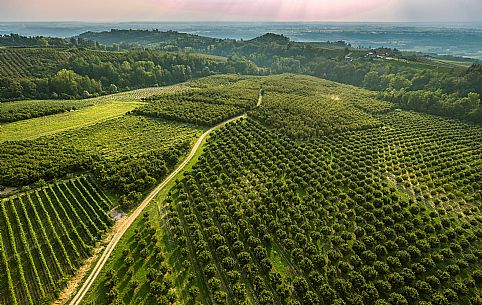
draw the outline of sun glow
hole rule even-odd
[[[480,22],[482,7],[480,0],[374,0],[101,0],[66,1],[62,0],[0,0],[0,20],[6,21],[13,20],[39,20],[104,21],[322,21],[434,21],[471,20]]]
[[[244,19],[282,20],[286,21],[291,20],[335,20],[347,18],[360,13],[370,11],[382,7],[391,2],[391,0],[370,0],[366,1],[352,0],[335,1],[329,0],[307,0],[303,1],[295,0],[246,0],[242,1],[238,0],[210,0],[206,1],[186,0],[149,0],[156,4],[160,8],[168,9],[174,11],[183,11],[204,12],[222,19],[231,18],[238,16]]]

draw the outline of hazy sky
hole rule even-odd
[[[456,21],[482,21],[482,0],[0,0],[0,21],[170,21],[174,20],[185,21],[334,21],[410,21],[433,22]]]

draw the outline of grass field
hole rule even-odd
[[[31,139],[53,134],[72,129],[90,125],[109,119],[120,116],[134,109],[143,103],[139,102],[109,102],[75,111],[47,116],[6,124],[0,126],[0,142],[9,141],[15,141]]]

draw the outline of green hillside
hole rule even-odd
[[[3,60],[14,74],[0,79],[1,96],[9,101],[0,104],[0,180],[3,212],[0,217],[0,304],[42,304],[58,297],[72,277],[112,228],[111,210],[127,214],[184,159],[198,136],[211,127],[234,117],[238,118],[212,132],[192,160],[126,232],[86,297],[95,304],[291,304],[477,304],[482,290],[482,244],[481,215],[482,129],[479,125],[421,113],[432,112],[469,121],[478,119],[480,108],[478,89],[479,65],[455,68],[448,77],[447,67],[398,59],[381,58],[372,62],[360,57],[354,62],[331,56],[345,51],[343,46],[314,45],[304,58],[289,57],[306,47],[270,33],[250,42],[238,42],[230,49],[257,55],[220,57],[211,55],[147,50],[119,52],[57,48],[1,48],[26,60]],[[245,74],[273,74],[292,71],[344,80],[345,84],[301,74],[258,76]],[[11,94],[29,95],[57,99],[16,101]],[[119,92],[132,86],[148,88]],[[32,66],[46,68],[38,73]],[[442,90],[449,81],[453,87]],[[281,56],[272,61],[269,55]],[[223,75],[219,72],[242,72]]]
[[[88,296],[86,303],[102,304],[123,302],[129,304],[450,304],[477,304],[482,288],[481,172],[482,164],[482,127],[419,113],[403,111],[377,99],[373,93],[352,87],[305,76],[283,75],[267,77],[206,79],[209,84],[223,84],[226,94],[241,85],[264,88],[262,105],[248,112],[248,118],[230,123],[217,131],[208,139],[201,153],[168,191],[163,192],[147,209],[145,215],[131,227],[114,252]]]
[[[1,204],[0,221],[0,304],[49,304],[59,297],[62,292],[84,264],[99,249],[99,241],[107,237],[115,221],[109,212],[118,208],[117,214],[122,216],[144,196],[145,192],[166,175],[185,153],[193,140],[203,129],[197,126],[127,114],[132,109],[145,103],[135,102],[153,94],[161,95],[186,90],[187,86],[180,86],[151,88],[116,94],[111,96],[81,101],[49,101],[37,108],[39,101],[8,102],[16,106],[9,109],[3,108],[4,112],[19,115],[21,109],[31,115],[36,108],[40,113],[41,117],[0,125],[3,138],[0,160],[2,175],[0,181]],[[84,106],[81,110],[49,115],[45,111],[48,107],[63,106],[69,107],[76,104]]]

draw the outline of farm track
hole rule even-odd
[[[213,131],[231,122],[247,117],[246,113],[227,120],[211,128],[203,133],[198,139],[192,148],[188,156],[184,159],[182,163],[178,165],[174,171],[167,177],[153,190],[149,194],[134,211],[123,222],[112,235],[112,238],[97,262],[94,268],[86,280],[82,285],[70,303],[70,305],[75,305],[80,304],[82,300],[89,290],[93,283],[94,283],[111,254],[122,237],[127,231],[132,224],[163,188],[167,186],[184,168],[192,159],[195,155],[206,137]],[[261,105],[263,96],[260,93],[257,103],[257,108]]]
[[[100,273],[100,272],[117,244],[130,226],[156,196],[189,162],[194,156],[199,148],[200,148],[203,141],[212,131],[221,127],[228,123],[239,119],[247,115],[243,114],[230,119],[219,124],[209,129],[200,136],[192,148],[189,154],[179,166],[152,191],[123,223],[113,235],[111,240],[100,257],[92,272],[72,300],[70,304],[73,305],[80,304],[83,298]]]

